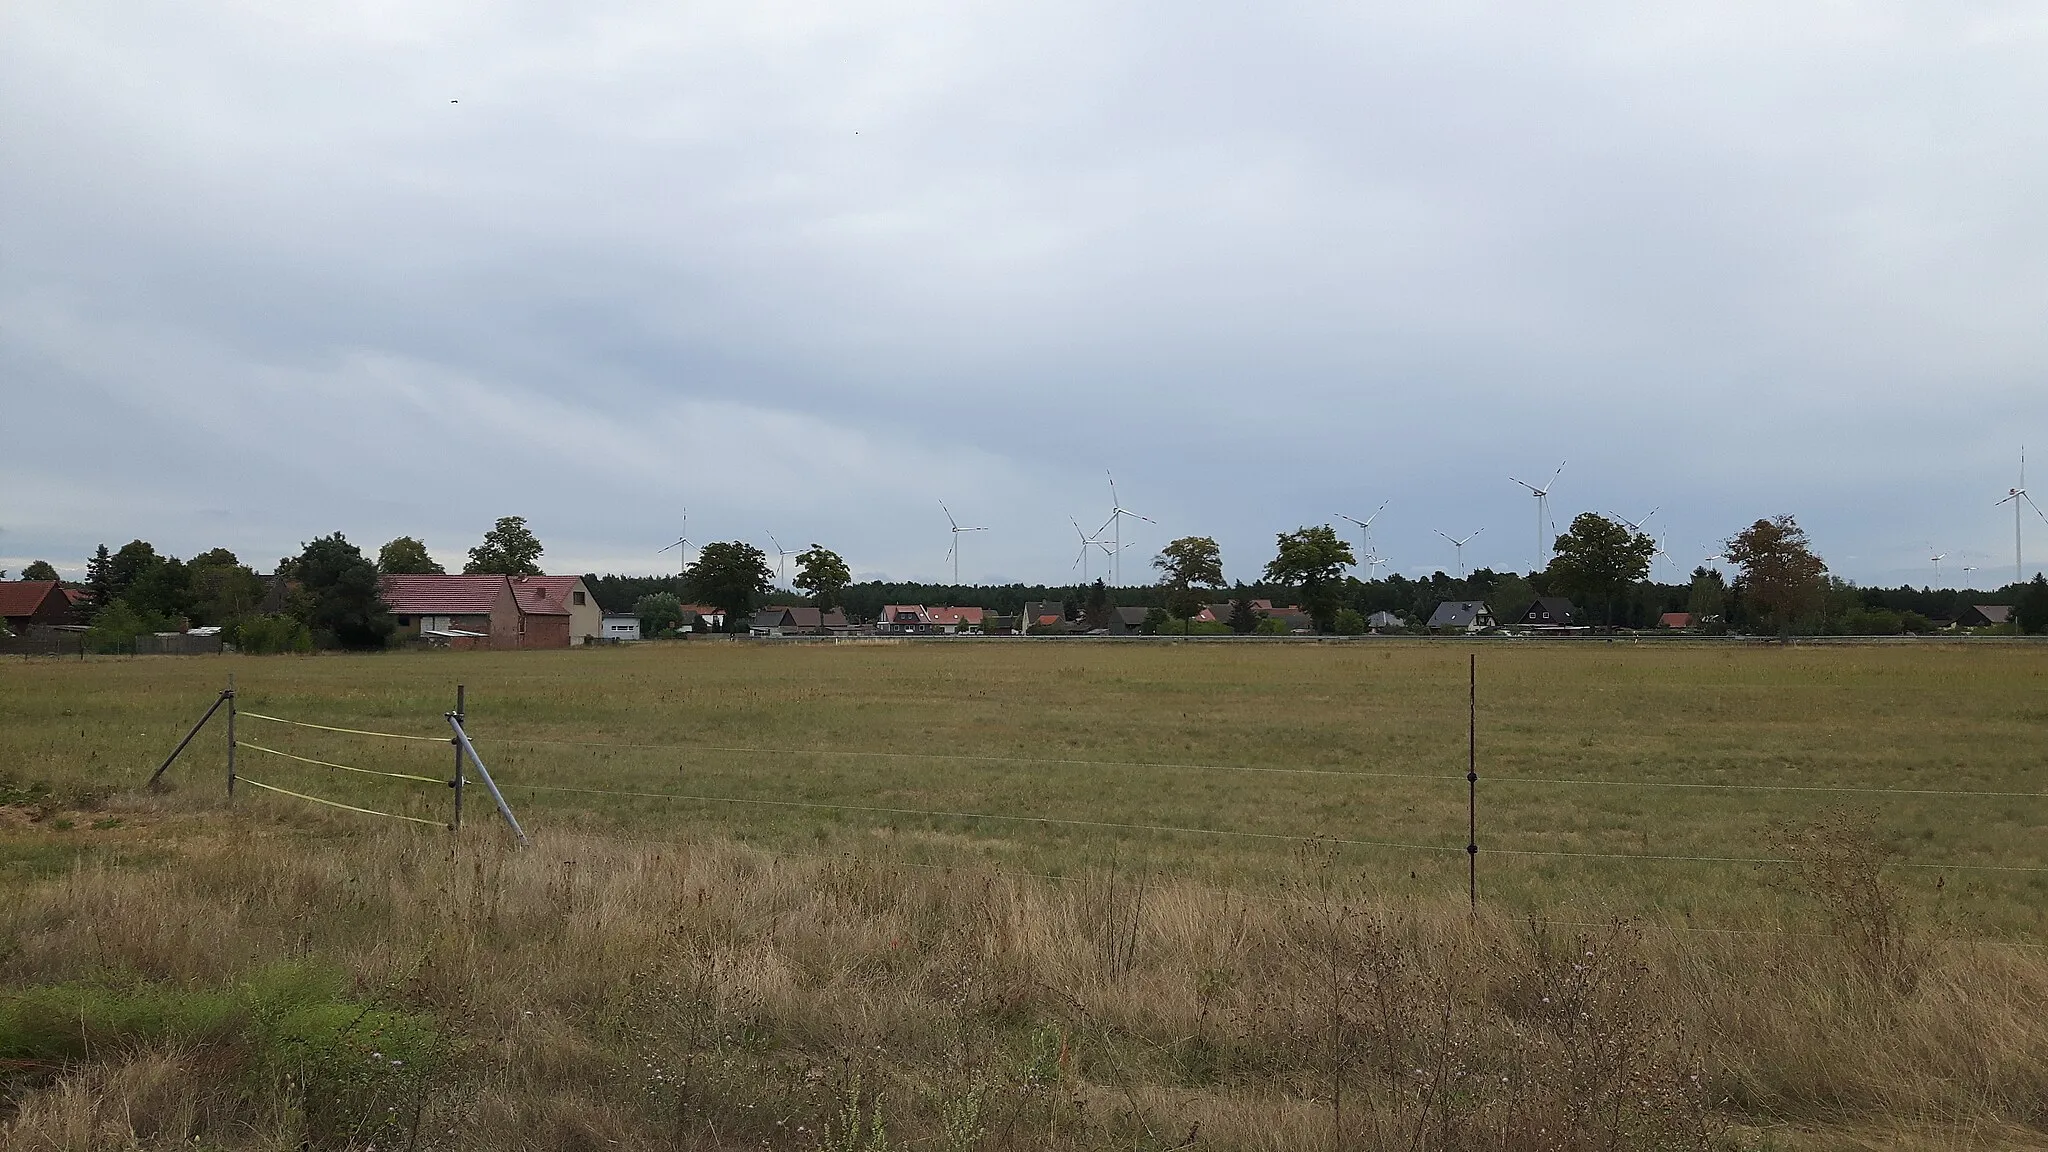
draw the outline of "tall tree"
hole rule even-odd
[[[1110,605],[1108,589],[1104,579],[1099,577],[1089,586],[1086,603],[1085,620],[1088,629],[1103,629],[1109,626]]]
[[[204,624],[229,625],[253,613],[262,600],[264,588],[261,578],[251,569],[241,564],[233,552],[223,548],[216,548],[193,558],[187,566],[195,621]]]
[[[381,648],[396,626],[380,598],[376,568],[340,532],[308,543],[294,566],[302,588],[304,620],[322,645],[361,650]]]
[[[1263,615],[1254,606],[1248,589],[1240,582],[1237,586],[1231,604],[1231,612],[1228,623],[1233,632],[1240,635],[1248,635],[1255,632]]]
[[[1728,560],[1742,569],[1735,586],[1745,602],[1759,610],[1760,623],[1782,635],[1813,614],[1822,602],[1826,564],[1812,550],[1806,534],[1789,514],[1760,520],[1724,544]]]
[[[379,550],[377,564],[378,571],[384,575],[409,574],[445,574],[443,566],[433,559],[420,539],[402,535],[386,543]],[[535,557],[539,554],[536,546]]]
[[[1357,562],[1354,553],[1329,525],[1301,527],[1294,532],[1277,534],[1277,556],[1264,567],[1265,579],[1299,588],[1303,602],[1317,630],[1326,633],[1333,629],[1339,601],[1343,569]]]
[[[652,638],[673,634],[683,621],[683,610],[681,602],[673,593],[657,592],[640,597],[634,606],[634,614],[640,619],[643,637]]]
[[[2020,589],[2013,615],[2015,619],[2015,631],[2036,636],[2048,631],[2048,577],[2038,572],[2036,576]]]
[[[110,558],[107,568],[106,602],[123,597],[132,585],[142,574],[163,561],[150,543],[137,539],[123,546]]]
[[[834,551],[815,544],[796,556],[797,572],[793,582],[796,587],[810,594],[818,608],[825,611],[838,606],[844,589],[851,581],[850,571],[842,558]]]
[[[87,563],[87,586],[92,596],[91,610],[96,612],[110,602],[113,596],[112,587],[112,559],[107,547],[102,542]]]
[[[1629,587],[1646,576],[1656,548],[1653,538],[1593,512],[1584,512],[1575,517],[1566,533],[1555,538],[1553,558],[1546,572],[1550,586],[1586,605],[1601,604],[1603,622],[1612,624],[1615,604],[1627,593]]]
[[[1160,586],[1166,590],[1169,611],[1184,622],[1184,632],[1192,617],[1200,613],[1204,604],[1203,590],[1219,589],[1224,585],[1219,546],[1213,538],[1193,536],[1176,539],[1165,546],[1153,561],[1153,567],[1161,572]]]
[[[464,571],[471,574],[502,574],[515,577],[541,575],[537,562],[543,551],[542,543],[528,528],[523,517],[512,516],[499,518],[493,528],[486,533],[481,543],[469,551],[469,558]]]
[[[719,608],[725,615],[727,631],[739,631],[747,626],[757,598],[772,590],[773,571],[761,549],[744,541],[712,542],[704,546],[686,574],[686,584],[693,599]]]
[[[43,559],[32,562],[22,570],[20,578],[27,581],[57,580],[61,578],[53,566]]]
[[[1724,623],[1727,590],[1724,579],[1718,571],[1701,566],[1693,571],[1685,609],[1690,616],[1694,627],[1703,630],[1713,630]]]

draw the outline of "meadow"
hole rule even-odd
[[[1386,642],[1329,644],[977,643],[834,645],[677,644],[567,652],[6,662],[0,666],[0,979],[27,992],[0,1016],[0,1062],[14,1061],[6,1147],[405,1146],[496,1147],[1721,1147],[2037,1146],[2048,1123],[2044,841],[2048,649],[2018,644],[1822,646]],[[445,822],[449,790],[305,762],[445,778],[453,764],[443,721],[464,684],[469,731],[536,845],[516,851],[475,787],[459,833],[312,805],[249,781],[380,811]],[[360,1036],[276,1023],[380,1013],[419,1050],[409,1073],[338,1078]],[[224,731],[204,731],[154,794],[139,785],[233,674],[241,718],[236,799],[225,800]],[[1477,655],[1478,909],[1467,907],[1467,672]],[[277,723],[257,716],[428,738],[400,740]]]

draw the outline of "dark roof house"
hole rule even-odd
[[[1516,622],[1523,626],[1537,626],[1560,627],[1578,623],[1578,611],[1566,597],[1544,596],[1536,599]]]
[[[1428,621],[1427,627],[1432,630],[1457,629],[1465,630],[1492,627],[1495,622],[1487,606],[1480,601],[1447,601],[1439,604]]]
[[[2011,620],[2012,607],[2005,605],[1969,605],[1960,613],[1957,623],[1962,626],[1969,627],[1994,626],[2008,624]]]
[[[57,580],[44,581],[0,581],[0,618],[4,618],[10,630],[18,634],[25,634],[29,625],[61,625],[75,622],[72,602]]]
[[[825,611],[809,606],[771,606],[758,610],[750,624],[750,634],[757,636],[824,635],[833,632],[846,630],[847,623],[842,611],[837,608]]]

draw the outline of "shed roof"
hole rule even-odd
[[[0,617],[25,617],[34,615],[59,586],[59,581],[0,581]],[[69,598],[63,598],[63,606],[69,608]]]
[[[494,610],[501,596],[510,586],[508,577],[497,574],[401,574],[383,576],[380,581],[380,594],[390,611],[412,615],[488,615]]]

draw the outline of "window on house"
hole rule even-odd
[[[581,606],[586,604],[586,594],[579,590],[572,593],[574,604]]]

